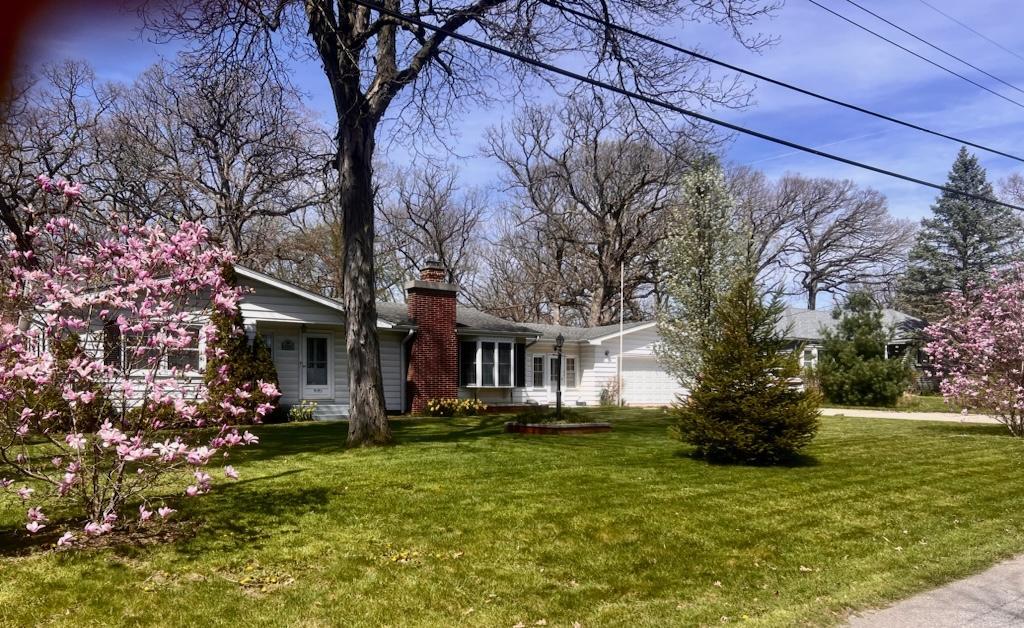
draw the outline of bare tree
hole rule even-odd
[[[787,269],[794,273],[797,285],[806,296],[808,309],[816,309],[818,294],[844,294],[854,287],[875,289],[896,279],[904,265],[914,232],[913,223],[893,218],[888,212],[886,199],[881,193],[869,188],[860,188],[849,180],[837,180],[787,175],[779,184],[795,197],[797,217],[793,227],[793,242],[785,263]]]
[[[796,235],[794,228],[800,217],[795,186],[788,184],[789,178],[771,182],[762,172],[746,167],[740,166],[727,169],[726,177],[738,229],[746,235],[747,258],[761,280],[766,283],[782,285],[785,281],[783,276],[786,257],[792,252]]]
[[[385,411],[376,323],[374,268],[375,235],[373,159],[378,131],[387,113],[407,124],[394,134],[411,142],[420,135],[413,131],[432,121],[434,131],[444,126],[461,107],[509,94],[532,71],[501,56],[453,39],[450,32],[469,30],[482,38],[538,58],[554,59],[571,49],[590,74],[669,101],[729,105],[746,104],[746,92],[733,81],[718,81],[694,60],[567,13],[551,0],[444,0],[433,2],[383,0],[370,6],[349,0],[217,0],[199,3],[186,0],[164,2],[144,2],[142,12],[149,28],[163,35],[195,41],[190,54],[196,65],[214,73],[226,59],[260,59],[272,64],[267,76],[286,77],[284,58],[295,52],[313,54],[321,63],[332,92],[338,121],[334,161],[341,183],[336,202],[341,212],[343,288],[350,381],[349,444],[356,445],[389,442],[391,434]],[[677,19],[700,19],[722,24],[745,45],[757,48],[765,39],[745,37],[740,30],[776,6],[771,0],[600,0],[573,0],[572,8],[600,18],[608,17],[639,29],[650,30]],[[664,113],[638,103],[634,111],[655,123]],[[435,32],[417,23],[422,21],[441,28]]]
[[[538,242],[545,253],[531,278],[548,284],[543,291],[552,308],[572,310],[576,322],[591,326],[610,324],[618,319],[620,291],[632,306],[652,296],[658,277],[656,249],[665,232],[666,208],[677,201],[678,181],[695,146],[681,134],[663,145],[654,142],[629,113],[625,102],[606,102],[596,95],[570,97],[563,108],[529,106],[511,126],[489,133],[489,153],[505,166],[507,184],[522,208],[518,223],[527,243],[513,233],[509,254],[535,258]],[[620,280],[620,268],[624,268],[624,279]]]
[[[93,167],[98,131],[115,98],[111,90],[98,84],[91,68],[83,63],[68,61],[63,63],[45,66],[38,75],[21,77],[0,101],[0,223],[13,240],[2,239],[3,244],[21,252],[38,251],[33,245],[34,231],[48,220],[47,211],[65,211],[69,205],[38,202],[44,192],[35,180],[39,175],[79,182],[89,179],[89,171]],[[76,211],[88,212],[88,207],[75,203]],[[23,211],[30,206],[36,207],[38,211]]]
[[[431,164],[426,166],[397,169],[390,178],[393,183],[391,193],[378,195],[381,199],[378,215],[378,227],[382,247],[378,248],[378,264],[389,253],[407,278],[414,278],[426,259],[436,260],[445,268],[449,283],[465,284],[477,270],[486,215],[487,196],[483,189],[474,186],[461,192],[457,190],[456,172],[441,165]]]
[[[1000,191],[1003,198],[1015,203],[1020,204],[1024,203],[1024,176],[1018,173],[1014,173],[999,182]]]
[[[267,235],[279,226],[279,219],[315,206],[323,200],[325,193],[320,174],[326,165],[329,139],[291,91],[266,80],[255,65],[230,65],[214,73],[197,74],[161,63],[148,70],[130,89],[124,90],[105,132],[104,176],[95,176],[105,199],[117,207],[142,211],[173,222],[184,220],[204,222],[215,240],[230,248],[245,263],[255,263],[270,252],[263,248]]]

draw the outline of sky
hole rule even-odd
[[[789,0],[772,18],[760,21],[750,29],[779,39],[776,44],[757,53],[744,49],[719,27],[691,23],[667,24],[658,35],[681,46],[699,48],[711,56],[863,107],[1011,153],[1024,152],[1024,109],[986,92],[860,30],[804,0]],[[750,79],[755,102],[743,111],[703,111],[739,125],[937,183],[944,183],[959,146],[953,142],[922,134]],[[136,17],[87,3],[76,3],[43,15],[23,42],[23,63],[34,64],[71,58],[88,60],[101,79],[128,82],[161,57],[173,58],[175,47],[138,36]],[[894,215],[916,220],[927,214],[936,191],[748,137],[736,135],[724,146],[726,160],[760,169],[774,177],[789,172],[848,179],[884,192]],[[862,5],[1011,84],[1024,88],[1024,60],[1000,49],[929,8],[920,0],[858,0]],[[496,183],[498,166],[480,153],[485,131],[515,114],[515,106],[507,104],[470,110],[451,126],[456,130],[449,142],[455,154],[443,156],[459,167],[461,181],[471,186]],[[927,0],[931,4],[1024,57],[1024,5],[1017,0]],[[818,0],[824,5],[1004,95],[1024,103],[1024,93],[1000,84],[893,29],[844,0]],[[307,93],[307,105],[332,125],[334,120],[328,87],[317,62],[296,63],[293,80]],[[978,153],[993,182],[1023,168],[1022,163],[986,153]],[[415,158],[405,146],[380,142],[389,160],[403,164]],[[541,90],[532,97],[551,102],[555,95]]]

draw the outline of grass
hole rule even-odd
[[[906,394],[899,398],[895,407],[877,406],[853,406],[825,403],[824,407],[844,409],[852,409],[915,412],[936,412],[959,413],[962,408],[948,405],[941,395],[914,395]]]
[[[666,437],[666,417],[659,411],[595,411],[616,425],[612,433],[582,436],[522,436],[502,434],[503,417],[395,420],[396,447],[353,451],[343,450],[345,424],[297,424],[261,427],[262,445],[232,461],[243,474],[242,482],[218,486],[213,495],[180,504],[181,514],[195,528],[172,543],[0,556],[0,625],[407,626],[530,626],[544,620],[548,626],[613,626],[718,625],[725,621],[761,626],[839,623],[848,610],[879,605],[976,571],[1024,549],[1024,493],[1018,489],[1024,442],[1007,436],[1001,426],[826,418],[804,466],[784,468],[714,466],[688,457],[686,448]],[[22,507],[0,501],[0,541],[21,523]]]

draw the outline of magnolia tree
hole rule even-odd
[[[259,421],[273,406],[265,402],[253,409],[245,401],[257,392],[274,400],[279,394],[273,383],[257,382],[236,389],[211,409],[198,369],[200,339],[212,347],[218,329],[208,322],[213,312],[235,313],[241,292],[223,281],[221,268],[232,261],[229,254],[208,244],[206,230],[197,223],[183,223],[174,233],[151,225],[103,224],[99,239],[95,222],[77,218],[78,186],[39,177],[48,202],[61,204],[66,211],[48,212],[51,218],[29,234],[32,247],[15,247],[7,261],[6,304],[8,308],[0,334],[0,485],[26,507],[26,530],[34,535],[47,526],[50,507],[84,516],[84,528],[66,531],[57,544],[66,545],[128,525],[166,519],[176,511],[154,497],[179,480],[185,497],[209,493],[213,480],[211,466],[226,459],[230,448],[258,443],[257,437],[234,426]],[[228,479],[239,477],[230,465],[221,470]],[[226,382],[230,375],[225,364],[217,375]]]
[[[1018,266],[1001,273],[993,273],[991,286],[969,300],[958,292],[947,297],[949,314],[926,329],[926,336],[930,339],[925,348],[936,374],[942,377],[941,390],[946,400],[962,406],[991,414],[1006,425],[1014,436],[1024,436],[1024,266]]]

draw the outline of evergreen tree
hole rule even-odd
[[[822,393],[830,402],[847,405],[870,405],[893,406],[910,381],[911,369],[903,357],[887,358],[886,347],[893,333],[884,327],[882,310],[869,293],[859,292],[850,295],[843,306],[833,311],[833,318],[837,320],[836,328],[825,330],[816,374]]]
[[[664,273],[663,287],[666,299],[658,311],[658,326],[662,341],[656,348],[661,364],[685,386],[691,386],[699,368],[703,344],[713,336],[715,328],[711,323],[717,301],[728,289],[742,263],[744,243],[737,232],[733,220],[733,205],[721,167],[712,157],[684,175],[682,182],[682,203],[671,211],[669,234],[661,246],[660,260]]]
[[[779,463],[790,459],[813,439],[818,425],[818,399],[815,394],[793,387],[790,382],[801,374],[797,354],[789,350],[785,335],[779,326],[784,306],[776,295],[767,301],[751,273],[745,273],[734,284],[717,307],[712,321],[719,330],[702,352],[702,365],[692,394],[678,410],[677,435],[684,441],[696,446],[697,454],[715,460],[751,463]]]
[[[923,220],[914,246],[910,251],[907,271],[900,288],[900,298],[903,308],[915,315],[930,320],[936,320],[946,313],[945,294],[953,292],[969,298],[987,283],[991,272],[1005,266],[1015,259],[1024,228],[1020,219],[1010,209],[990,202],[943,191],[932,208],[933,216]],[[949,188],[987,198],[995,199],[993,189],[976,157],[961,147],[946,183]]]
[[[276,407],[279,397],[269,395],[260,388],[259,382],[271,383],[277,388],[279,383],[276,370],[270,351],[262,337],[258,333],[251,345],[244,330],[244,321],[240,308],[236,308],[233,314],[226,314],[216,307],[210,321],[215,329],[215,335],[207,346],[207,357],[204,382],[209,392],[209,399],[201,409],[206,416],[221,415],[224,411],[220,404],[226,399],[231,399],[232,405],[244,408],[246,417],[256,417],[255,409],[261,404],[270,404]],[[229,265],[223,271],[225,280],[232,286],[237,285],[237,278],[233,267]],[[243,391],[250,395],[240,400],[235,390]],[[272,411],[263,416],[272,417]],[[225,377],[219,376],[223,368]]]

